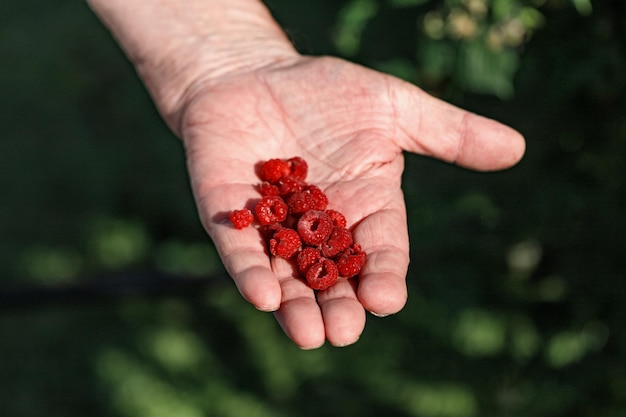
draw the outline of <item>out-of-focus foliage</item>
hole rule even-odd
[[[308,1],[272,0],[270,6],[302,53],[336,54],[401,77],[466,108],[509,123],[527,136],[528,154],[518,167],[502,173],[476,173],[408,154],[404,182],[411,240],[408,306],[399,314],[382,319],[370,316],[362,339],[352,347],[300,351],[287,340],[271,315],[254,311],[228,282],[217,279],[208,292],[157,298],[135,295],[115,300],[12,309],[0,305],[0,415],[13,417],[136,416],[328,416],[505,417],[622,416],[626,414],[626,290],[624,251],[626,193],[626,7],[620,0],[529,0],[400,0]],[[209,277],[221,272],[219,260],[199,224],[187,183],[182,147],[162,123],[132,69],[110,37],[82,2],[27,0],[0,3],[0,189],[0,290],[33,285],[55,288],[76,284],[115,287],[117,273],[141,276],[147,289],[158,282],[149,271],[191,277]]]
[[[351,59],[362,59],[372,66],[418,83],[425,88],[461,90],[476,93],[494,94],[501,98],[511,98],[514,92],[514,79],[524,47],[537,29],[541,28],[545,21],[542,9],[553,6],[563,8],[568,6],[567,1],[545,0],[448,0],[442,1],[420,0],[352,0],[345,3],[338,13],[333,36],[334,45],[340,54]],[[582,14],[590,14],[591,8],[590,0],[571,0],[571,4]],[[404,56],[391,52],[398,46],[404,47],[414,43],[414,53]],[[380,46],[381,50],[371,47],[372,43]],[[396,19],[401,23],[393,24]]]

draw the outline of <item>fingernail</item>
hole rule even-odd
[[[341,348],[349,346],[354,344],[358,342],[360,338],[360,337],[355,340],[350,342],[344,343],[334,343],[332,344],[334,347]]]
[[[281,306],[276,306],[271,305],[267,306],[254,306],[258,309],[257,310],[264,312],[272,312],[277,311],[280,307]]]

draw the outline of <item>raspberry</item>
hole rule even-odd
[[[338,275],[337,267],[334,262],[328,259],[321,259],[320,261],[312,265],[307,271],[306,276],[307,281],[312,289],[317,290],[324,290],[330,287],[337,281]]]
[[[271,159],[262,164],[260,171],[259,176],[261,180],[266,181],[270,183],[277,183],[281,179],[290,175],[290,169],[288,163],[280,159]]]
[[[269,241],[269,248],[272,255],[288,259],[295,255],[301,249],[301,240],[298,234],[295,230],[283,227],[277,230]]]
[[[312,247],[304,247],[298,254],[296,261],[298,268],[301,273],[305,274],[310,267],[321,259],[321,254],[319,250]]]
[[[302,214],[308,211],[313,209],[313,204],[314,202],[311,194],[305,191],[296,191],[288,198],[287,203],[289,207],[291,213],[296,214]]]
[[[318,245],[324,243],[329,237],[333,230],[332,225],[332,221],[328,215],[322,211],[310,210],[302,215],[297,224],[297,229],[303,241],[311,245]]]
[[[302,191],[306,183],[291,177],[285,177],[280,180],[277,184],[279,188],[279,194],[282,196],[287,196],[295,192]]]
[[[366,257],[366,253],[362,251],[360,245],[353,243],[352,247],[341,253],[337,261],[337,267],[340,275],[347,278],[358,275],[364,264]]]
[[[230,213],[229,218],[236,230],[237,229],[242,229],[249,226],[252,222],[254,218],[252,213],[249,209],[245,208],[240,210],[235,210]]]
[[[347,224],[345,216],[341,213],[335,210],[329,209],[330,210],[326,210],[326,212],[329,216],[333,222],[334,227],[344,228],[348,225]]]
[[[263,196],[279,196],[280,194],[279,189],[276,185],[265,182],[258,186],[258,190],[262,197]]]
[[[266,225],[277,222],[281,222],[285,220],[287,216],[288,208],[285,202],[279,196],[264,196],[255,208],[256,217],[262,225]]]
[[[339,277],[350,278],[359,275],[366,260],[366,254],[357,243],[353,243],[353,238],[344,215],[338,211],[327,209],[329,203],[327,195],[318,186],[305,182],[308,172],[308,165],[304,159],[298,156],[287,159],[270,159],[260,164],[258,171],[261,182],[256,186],[261,198],[252,211],[248,209],[234,210],[228,215],[235,229],[241,229],[250,225],[255,219],[261,225],[257,228],[271,256],[288,259],[297,266],[300,274],[313,290],[324,290],[333,285]]]
[[[308,165],[304,159],[300,157],[293,157],[286,161],[289,167],[291,177],[298,180],[303,181],[305,180],[308,172]]]
[[[321,249],[322,255],[328,258],[331,258],[337,255],[343,251],[349,248],[353,244],[353,240],[352,233],[346,228],[342,228],[334,227],[331,232],[327,240],[322,244]]]
[[[318,187],[314,185],[308,185],[304,190],[311,196],[312,200],[312,209],[316,210],[320,210],[322,211],[326,209],[328,205],[328,199],[324,192]]]
[[[292,213],[297,214],[301,214],[307,211],[312,210],[324,211],[328,204],[328,200],[326,196],[319,187],[312,185],[306,185],[302,191],[297,191],[290,195],[287,202]]]

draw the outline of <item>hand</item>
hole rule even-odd
[[[473,169],[490,170],[506,168],[516,163],[524,153],[524,141],[518,133],[496,122],[464,111],[434,98],[414,86],[389,76],[338,59],[295,56],[290,60],[221,78],[195,90],[180,117],[178,130],[185,144],[192,186],[203,224],[214,242],[225,266],[244,298],[260,310],[273,311],[284,332],[303,349],[319,347],[327,339],[332,345],[343,346],[357,341],[365,326],[366,310],[380,316],[396,313],[404,306],[408,295],[405,282],[409,259],[409,247],[405,207],[401,184],[404,150],[430,156]],[[330,206],[344,213],[357,241],[369,256],[358,280],[343,281],[316,295],[300,278],[295,278],[292,267],[283,259],[270,259],[257,229],[234,230],[224,214],[242,207],[251,199],[258,198],[254,185],[260,183],[253,168],[258,162],[277,157],[301,156],[309,162],[308,182],[318,185],[328,194]]]

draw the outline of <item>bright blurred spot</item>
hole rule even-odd
[[[411,415],[418,416],[441,417],[471,417],[476,414],[477,404],[475,397],[470,390],[458,385],[446,384],[438,385],[424,385],[419,384],[405,387],[402,393],[407,399],[407,407]]]
[[[362,33],[368,21],[375,16],[378,9],[378,6],[375,0],[353,0],[341,10],[338,18],[337,31],[334,39],[335,45],[339,52],[347,56],[352,56],[357,52],[360,46]]]
[[[162,417],[203,417],[204,413],[189,397],[185,392],[178,389],[160,378],[158,374],[129,357],[123,352],[111,349],[103,352],[98,359],[97,366],[101,378],[110,384],[112,392],[111,396],[116,410],[123,416]]]
[[[197,369],[205,355],[205,350],[201,342],[196,335],[189,331],[184,329],[166,328],[161,328],[146,337],[146,341],[148,349],[155,359],[165,368],[173,372],[191,371]]]
[[[127,220],[113,219],[107,218],[98,220],[92,225],[91,236],[91,244],[93,255],[97,263],[107,268],[118,269],[130,266],[132,264],[141,260],[147,254],[149,243],[149,239],[145,230],[139,223]]]
[[[79,253],[74,249],[70,247],[34,247],[25,252],[20,260],[21,268],[25,273],[25,275],[34,281],[46,284],[54,284],[65,283],[73,281],[82,268],[83,261]]]
[[[181,275],[202,276],[210,275],[215,272],[220,267],[221,263],[214,247],[206,243],[190,243],[188,244],[177,241],[170,241],[160,245],[156,251],[155,258],[155,262],[158,268],[165,272]]]
[[[542,246],[536,240],[526,240],[514,245],[509,251],[507,255],[507,261],[509,268],[519,276],[525,278],[535,270],[542,258],[543,253]]]
[[[436,11],[431,11],[426,13],[423,19],[423,30],[430,38],[438,40],[443,38],[444,36],[445,23],[442,16],[440,12]]]
[[[572,0],[572,2],[579,13],[583,15],[590,15],[593,9],[592,4],[590,0]]]
[[[477,23],[471,15],[463,10],[457,9],[453,9],[448,16],[446,24],[447,24],[447,29],[453,37],[462,39],[466,38],[470,38],[477,34],[478,28]]]
[[[194,417],[213,416],[236,417],[275,417],[279,415],[261,399],[246,393],[230,385],[223,373],[233,371],[220,369],[219,362],[213,362],[214,366],[207,366],[196,368],[193,373],[187,372],[180,377],[189,377],[191,383],[181,386],[179,378],[173,378],[161,368],[141,357],[135,356],[117,349],[104,349],[97,359],[97,369],[101,380],[107,384],[113,408],[119,416],[134,417]],[[199,371],[203,374],[203,378],[192,378]]]
[[[504,347],[506,339],[506,326],[504,320],[493,312],[475,309],[462,311],[454,330],[453,339],[457,348],[463,353],[469,356],[487,356],[496,354],[502,351]]]
[[[549,341],[546,347],[545,354],[546,360],[550,366],[557,368],[561,368],[580,361],[587,354],[591,351],[598,351],[602,349],[608,339],[610,331],[604,323],[596,322],[588,323],[581,331],[565,331],[555,334]]]

